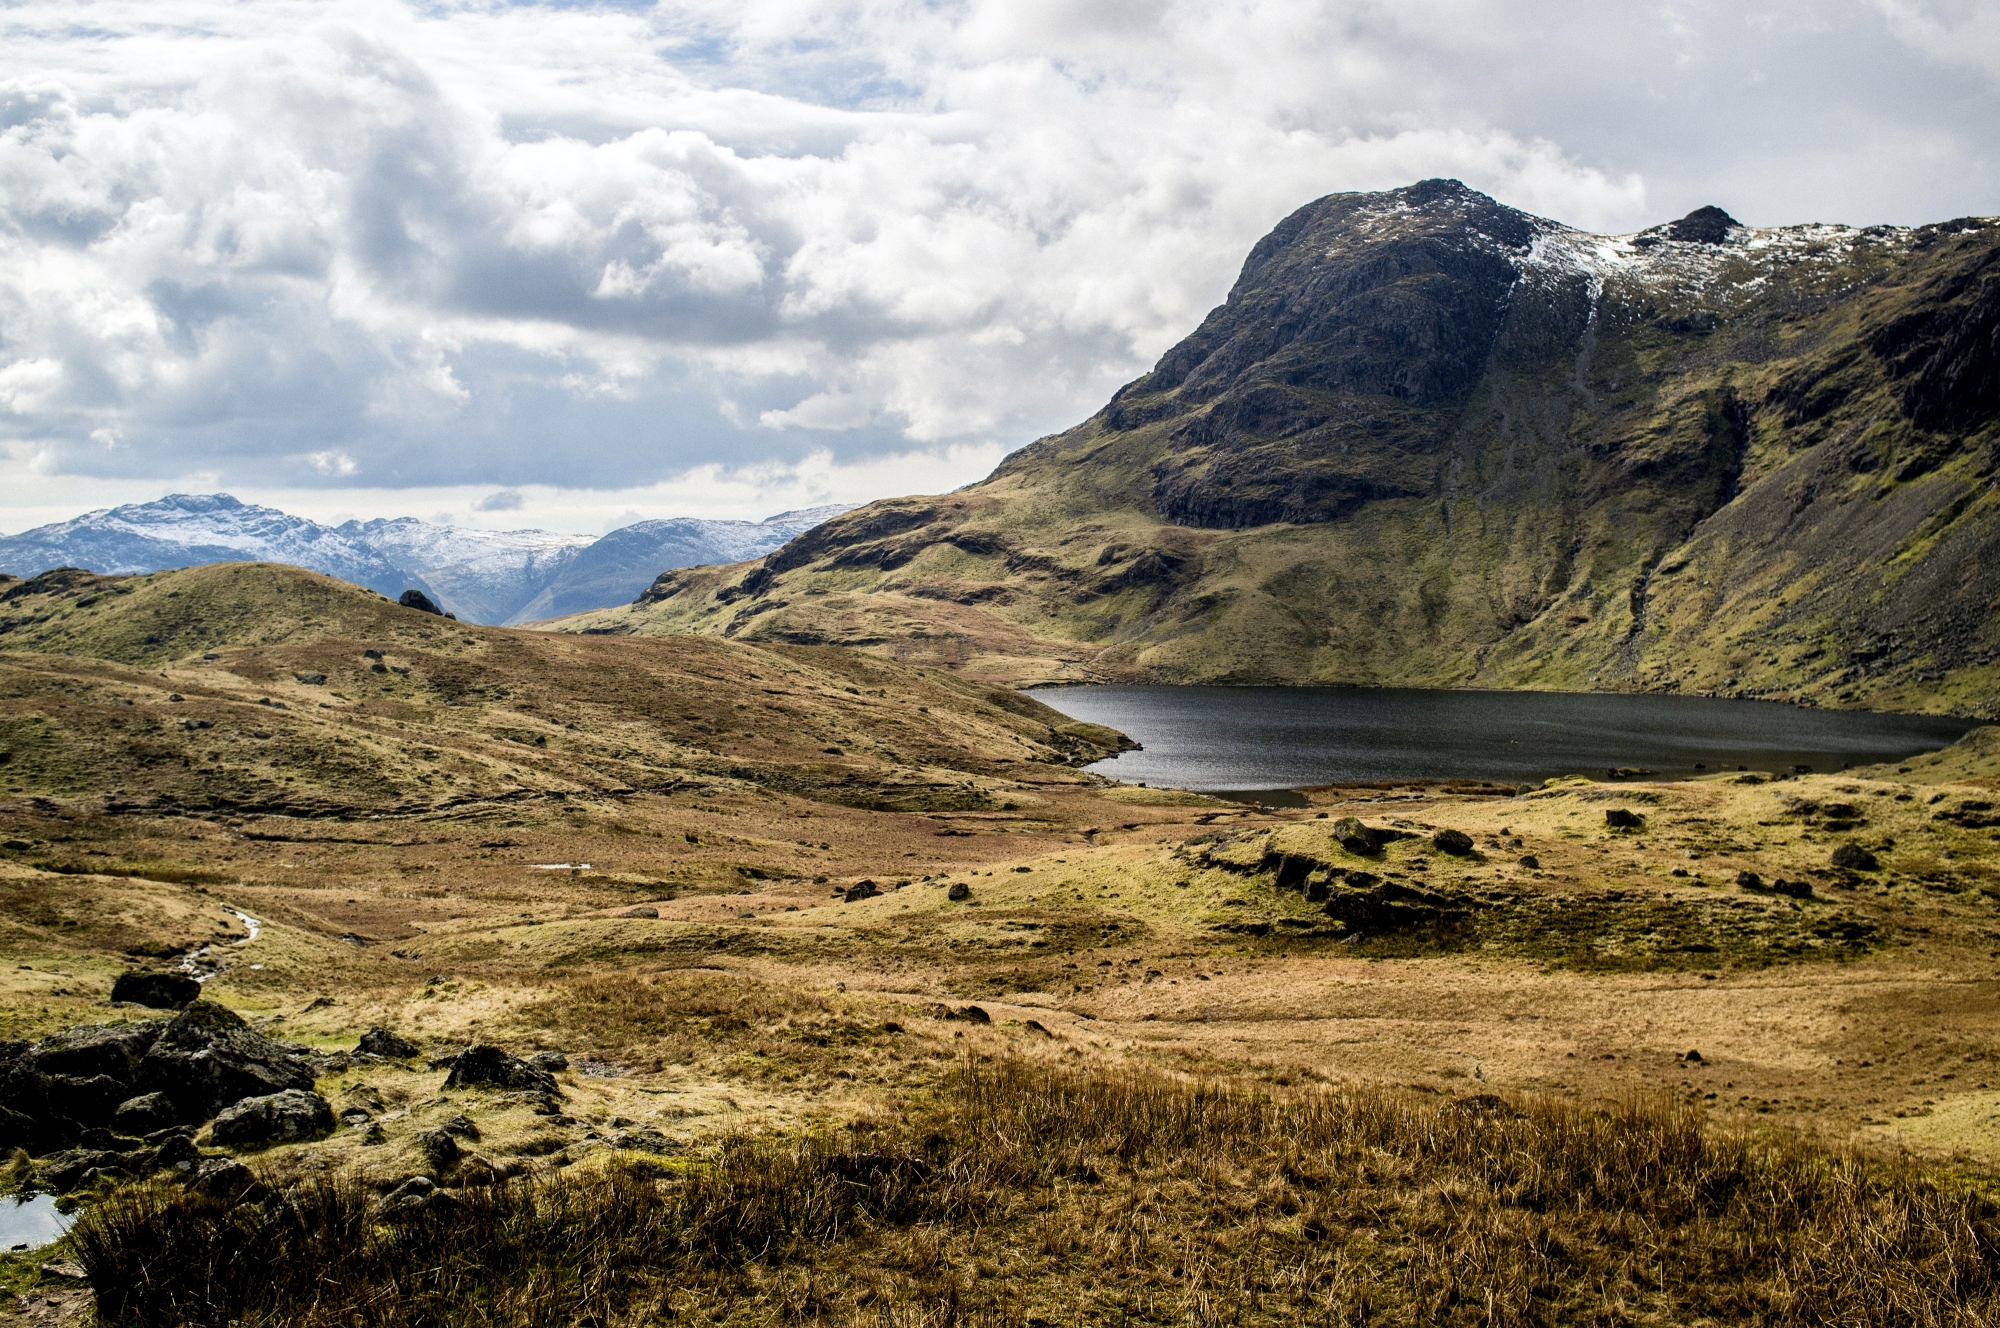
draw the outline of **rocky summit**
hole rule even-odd
[[[668,572],[634,605],[571,619],[576,630],[715,633],[750,640],[842,643],[1008,679],[1443,685],[1694,692],[1991,715],[2000,710],[2000,494],[2000,219],[1965,219],[1920,227],[1746,226],[1716,206],[1630,236],[1598,236],[1507,207],[1450,179],[1385,192],[1330,195],[1299,209],[1254,247],[1225,303],[1087,422],[1016,452],[988,480],[948,496],[881,501],[834,519],[751,564]]]

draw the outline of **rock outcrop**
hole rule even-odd
[[[0,1043],[0,1132],[34,1155],[70,1148],[91,1134],[129,1133],[200,1124],[244,1099],[295,1090],[310,1091],[315,1077],[303,1052],[254,1033],[239,1016],[213,1003],[198,1000],[172,1019],[76,1027],[37,1042]]]

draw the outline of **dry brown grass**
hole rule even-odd
[[[691,1165],[627,1164],[466,1194],[457,1207],[396,1222],[369,1218],[370,1195],[350,1180],[309,1180],[262,1204],[228,1208],[169,1186],[132,1190],[92,1212],[74,1237],[107,1325],[326,1325],[739,1323],[1271,1323],[1988,1325],[2000,1314],[2000,1208],[1977,1186],[1789,1138],[1720,1132],[1680,1104],[1631,1102],[1611,1112],[1486,1097],[1439,1102],[1384,1090],[1312,1088],[1280,1095],[1143,1071],[1009,1060],[967,1065],[936,1098],[817,1137],[733,1140]]]
[[[587,1045],[629,1067],[645,1070],[698,1064],[727,1077],[791,1082],[806,1077],[900,1078],[899,1065],[929,1040],[858,1001],[828,999],[826,993],[719,969],[697,968],[585,977],[571,981],[555,995],[520,1011],[523,1027],[549,1031],[568,1045]]]

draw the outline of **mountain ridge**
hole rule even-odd
[[[1506,207],[1451,180],[1377,193],[1329,195],[1295,212],[1253,248],[1225,304],[1086,422],[1016,451],[986,480],[946,496],[885,500],[848,513],[750,565],[668,573],[633,605],[576,619],[577,630],[674,631],[842,643],[1015,681],[1126,680],[1673,690],[1989,715],[2000,711],[2000,501],[1993,484],[2000,426],[2000,221],[1971,218],[1922,227],[1747,227],[1714,206],[1628,236],[1599,236]]]
[[[278,562],[332,575],[393,598],[415,588],[469,622],[523,622],[524,612],[554,603],[563,614],[624,601],[644,587],[663,566],[740,560],[767,551],[845,507],[838,505],[784,512],[761,522],[684,518],[636,523],[600,537],[535,530],[487,531],[402,518],[347,522],[335,527],[222,495],[171,494],[153,502],[102,509],[0,539],[0,572],[27,578],[59,566],[78,566],[109,574],[133,574],[236,561]]]

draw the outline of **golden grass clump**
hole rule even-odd
[[[90,1213],[72,1237],[107,1328],[402,1325],[1174,1322],[1255,1323],[1987,1325],[2000,1319],[2000,1207],[1979,1188],[1806,1142],[1718,1131],[1683,1104],[1632,1102],[1611,1111],[1486,1096],[1438,1102],[1386,1089],[1310,1088],[1279,1094],[1135,1069],[1095,1069],[1021,1059],[965,1065],[935,1097],[848,1129],[795,1138],[734,1138],[693,1163],[624,1162],[473,1191],[401,1218],[370,1215],[374,1195],[349,1178],[311,1179],[234,1208],[166,1183],[129,1190]]]

